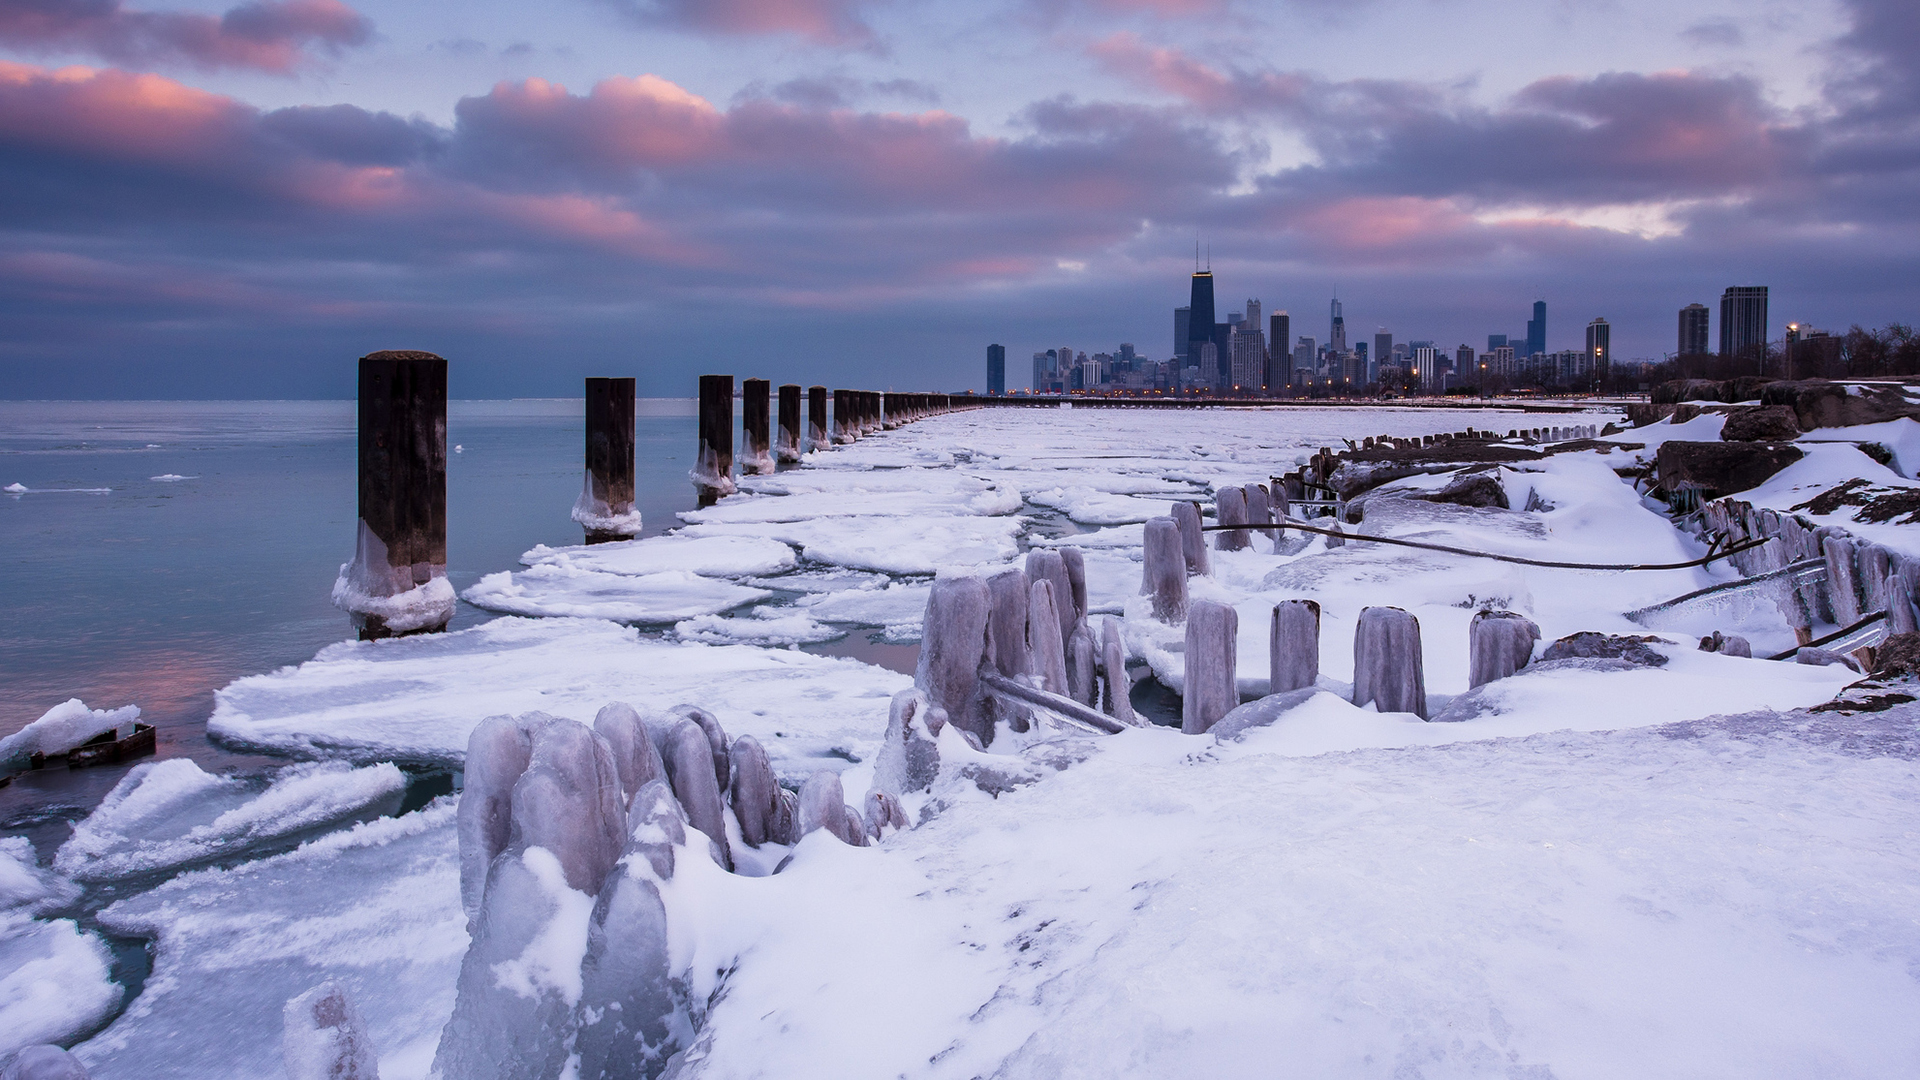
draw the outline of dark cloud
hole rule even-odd
[[[33,52],[83,52],[114,62],[139,65],[181,63],[208,70],[242,68],[285,74],[294,71],[321,53],[333,53],[370,42],[374,33],[371,22],[338,0],[258,0],[231,9],[219,18],[195,13],[130,11],[115,0],[10,0],[0,7],[0,44]]]
[[[861,17],[861,10],[869,5],[867,0],[603,0],[610,7],[633,22],[649,26],[664,26],[695,33],[725,36],[787,35],[819,45],[877,50],[878,38]]]
[[[1745,34],[1733,20],[1725,18],[1714,18],[1695,23],[1682,30],[1681,37],[1694,45],[1704,47],[1729,47],[1741,45],[1745,40]]]

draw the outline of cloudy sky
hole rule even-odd
[[[1589,318],[1609,318],[1617,355],[1657,356],[1674,348],[1675,309],[1737,283],[1771,285],[1773,333],[1791,318],[1834,329],[1920,319],[1920,12],[1915,0],[985,0],[561,0],[436,4],[333,0],[0,0],[0,397],[350,396],[354,357],[376,348],[424,348],[450,357],[458,397],[575,394],[583,374],[637,374],[644,394],[686,394],[700,371],[902,389],[981,387],[986,343],[1006,343],[1017,378],[1033,350],[1063,345],[1167,355],[1198,236],[1210,247],[1224,312],[1249,296],[1294,314],[1296,332],[1324,335],[1328,299],[1338,291],[1352,332],[1483,345],[1488,332],[1522,333],[1531,301],[1549,303],[1549,347],[1577,347]]]

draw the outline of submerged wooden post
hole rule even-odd
[[[691,477],[697,489],[701,505],[706,505],[737,490],[732,478],[733,454],[733,377],[729,375],[702,375],[699,382],[698,443],[696,462]]]
[[[815,385],[808,388],[808,416],[807,449],[816,450],[831,443],[831,435],[828,425],[828,392],[826,386]]]
[[[581,495],[571,513],[572,520],[584,527],[586,544],[625,540],[641,533],[642,517],[635,509],[635,378],[585,378],[585,478]]]
[[[341,572],[331,593],[334,604],[350,613],[361,641],[444,629],[453,615],[456,594],[446,578],[446,430],[447,362],[436,354],[414,351],[382,351],[367,355],[359,361],[358,456],[358,520],[355,557]]]
[[[742,473],[771,474],[776,470],[771,451],[770,422],[770,381],[763,379],[747,379],[742,382],[743,457]]]
[[[802,451],[802,387],[797,384],[783,384],[778,389],[778,430],[775,452],[777,461],[788,463],[799,462]]]

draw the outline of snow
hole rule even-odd
[[[8,485],[3,489],[6,493],[13,494],[22,494],[30,491],[25,485],[16,482]]]
[[[955,485],[909,490],[869,490],[857,485],[838,490],[799,493],[780,496],[734,494],[711,507],[678,513],[682,520],[692,524],[744,524],[795,522],[831,516],[921,517],[931,515],[1001,515],[1015,513],[1022,504],[1020,491],[960,476]]]
[[[681,572],[716,577],[742,577],[780,573],[793,568],[798,560],[790,547],[778,541],[752,537],[725,536],[698,538],[672,534],[643,539],[593,545],[552,548],[540,544],[523,555],[520,561],[527,566],[554,564],[579,570],[638,576],[670,572]]]
[[[524,571],[495,573],[486,575],[460,595],[470,604],[496,612],[526,616],[599,618],[631,623],[667,623],[725,611],[766,598],[769,592],[680,570],[638,575],[615,574],[580,569],[565,562],[540,563]]]
[[[883,732],[889,698],[911,681],[899,674],[852,660],[791,651],[647,640],[632,629],[600,620],[502,618],[467,630],[376,642],[345,642],[330,646],[302,665],[242,679],[217,692],[209,733],[236,746],[303,756],[332,756],[458,766],[473,727],[485,716],[538,711],[590,723],[601,707],[616,700],[659,711],[687,702],[713,712],[731,735],[751,734],[763,744],[782,776],[804,776],[819,768],[844,768],[848,755],[866,756]]]
[[[0,913],[0,1059],[26,1046],[72,1040],[100,1022],[120,1001],[123,990],[109,979],[109,952],[98,935],[81,931],[73,919],[39,920],[20,913]]]
[[[406,778],[390,763],[357,768],[341,763],[309,763],[282,769],[262,791],[239,780],[207,774],[190,758],[176,758],[135,765],[86,820],[80,821],[53,861],[58,872],[80,881],[109,881],[225,857],[245,849],[397,805]]]
[[[455,589],[445,577],[435,577],[425,583],[392,595],[377,595],[368,591],[350,569],[354,564],[342,564],[331,595],[334,606],[352,613],[375,616],[383,620],[387,628],[397,633],[444,625],[451,619],[455,602]]]
[[[916,582],[897,582],[878,588],[855,588],[815,594],[801,598],[797,603],[814,618],[831,623],[897,628],[917,636],[931,590],[931,584]]]
[[[1859,538],[1878,543],[1903,554],[1920,555],[1920,529],[1896,524],[1854,521],[1856,507],[1842,506],[1834,514],[1818,515],[1807,509],[1794,510],[1833,487],[1852,479],[1862,479],[1879,488],[1918,489],[1920,485],[1870,458],[1850,443],[1801,443],[1806,456],[1777,473],[1757,487],[1733,496],[1758,508],[1769,508],[1796,514],[1815,526],[1836,525]]]
[[[1083,486],[1028,492],[1027,499],[1034,504],[1061,510],[1071,520],[1085,524],[1106,525],[1141,523],[1152,517],[1167,515],[1170,511],[1170,502],[1102,492]]]
[[[793,645],[829,641],[843,636],[844,632],[816,621],[804,613],[794,613],[789,609],[759,606],[743,617],[708,615],[683,621],[674,625],[675,634],[682,640],[712,644]]]
[[[0,837],[0,913],[34,912],[42,909],[61,906],[77,897],[79,890],[69,882],[40,868],[31,843],[23,836]]]
[[[584,472],[583,489],[571,512],[571,519],[588,530],[619,535],[636,536],[643,530],[642,513],[630,505],[627,511],[615,514],[610,504],[595,495],[592,473],[589,469]]]
[[[284,1075],[279,1037],[284,1003],[330,977],[338,979],[367,1022],[383,1080],[425,1078],[441,1028],[452,1010],[454,978],[468,943],[459,889],[453,802],[445,798],[416,813],[373,821],[311,842],[291,852],[235,867],[186,873],[151,891],[116,902],[101,913],[101,923],[115,932],[155,937],[153,970],[143,992],[105,1032],[74,1049],[97,1080],[246,1080]]]
[[[0,768],[24,768],[34,753],[50,755],[65,753],[108,731],[122,731],[124,736],[132,735],[132,726],[140,716],[140,708],[130,705],[111,710],[90,710],[79,698],[73,698],[53,707],[20,730],[0,740]]]
[[[764,536],[800,547],[805,560],[855,569],[907,575],[930,575],[945,567],[982,565],[1007,561],[1018,555],[1017,538],[1024,523],[1017,517],[934,516],[909,518],[835,517],[793,522],[689,525],[681,533],[692,537]]]
[[[178,482],[191,479],[195,479],[198,477],[179,475],[181,474],[164,474],[150,477],[150,480],[158,482]]]
[[[1846,427],[1817,429],[1801,435],[1797,441],[1803,444],[1827,442],[1877,443],[1887,448],[1894,456],[1894,467],[1902,477],[1912,478],[1920,467],[1920,420],[1904,417],[1884,422]]]

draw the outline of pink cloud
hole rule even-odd
[[[821,45],[874,48],[876,36],[859,15],[867,0],[607,0],[618,10],[641,23],[670,26],[697,33],[733,36],[789,35]]]
[[[313,60],[315,52],[334,52],[371,41],[372,23],[339,0],[255,0],[231,9],[219,18],[198,13],[129,11],[116,0],[16,0],[0,7],[0,44],[42,52],[85,52],[119,63],[184,63],[207,70],[242,68],[287,75]]]

